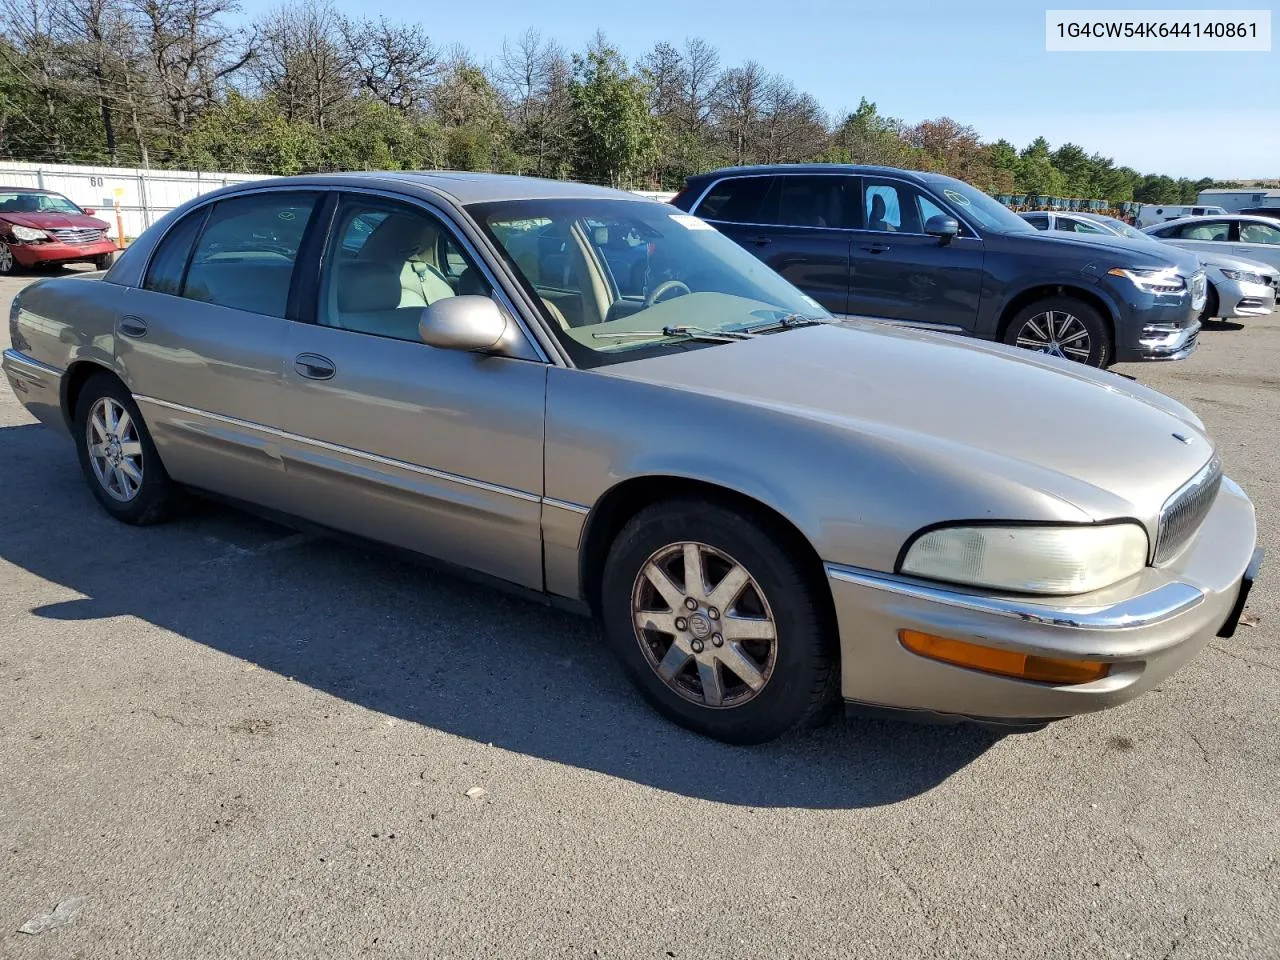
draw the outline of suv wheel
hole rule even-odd
[[[1097,367],[1106,367],[1111,360],[1111,344],[1107,326],[1098,311],[1082,301],[1067,297],[1048,297],[1035,302],[1018,311],[1009,323],[1004,336],[1005,343]]]
[[[134,525],[146,525],[162,521],[177,513],[184,499],[182,492],[168,476],[140,413],[129,392],[116,377],[108,373],[94,374],[82,387],[76,405],[75,422],[79,460],[83,472],[99,504],[117,520]]]
[[[792,534],[765,519],[701,499],[683,498],[654,504],[634,516],[615,540],[605,565],[601,599],[604,634],[626,671],[652,705],[670,720],[702,734],[731,743],[747,744],[768,741],[798,726],[821,722],[835,701],[839,674],[836,635],[820,585],[786,546]]]

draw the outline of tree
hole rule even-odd
[[[490,82],[484,71],[464,50],[456,49],[450,55],[439,80],[432,91],[432,108],[436,119],[442,128],[446,144],[444,158],[447,165],[456,169],[475,170],[504,170],[510,167],[509,134],[501,96]]]
[[[390,22],[384,17],[375,21],[367,19],[357,21],[341,20],[339,28],[358,88],[375,99],[404,114],[421,115],[428,106],[431,86],[440,69],[438,52],[421,25]]]
[[[827,157],[832,162],[859,163],[896,166],[910,165],[912,150],[902,136],[903,125],[900,121],[880,115],[875,104],[864,97],[860,100],[858,108],[845,116],[832,135]]]
[[[497,76],[499,88],[510,105],[513,145],[520,167],[540,176],[556,176],[565,174],[571,166],[569,82],[571,75],[568,61],[559,46],[552,42],[544,42],[536,30],[529,29],[512,44],[504,41]]]
[[[297,0],[292,4],[276,9],[258,25],[260,40],[254,64],[262,92],[276,103],[288,121],[304,120],[322,131],[341,126],[343,110],[349,106],[357,80],[356,59],[341,34],[342,20],[329,0]]]
[[[757,149],[759,130],[769,76],[757,62],[749,61],[742,66],[729,69],[721,76],[713,114],[723,146],[724,154],[730,163],[740,165],[753,161],[758,156]]]
[[[575,146],[575,174],[583,179],[618,186],[630,183],[652,160],[657,145],[656,123],[649,111],[647,86],[641,78],[632,73],[618,52],[599,36],[587,54],[574,56],[574,75],[569,90]]]
[[[1062,196],[1065,191],[1065,178],[1053,165],[1048,142],[1040,136],[1020,152],[1016,180],[1017,190],[1021,193],[1032,195]]]

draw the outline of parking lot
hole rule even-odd
[[[1280,312],[1264,320],[1211,326],[1186,362],[1115,368],[1192,406],[1217,440],[1228,471],[1254,499],[1269,560],[1238,635],[1213,645],[1153,694],[1111,712],[1064,721],[1039,732],[1002,738],[976,729],[855,720],[754,748],[730,748],[665,724],[638,698],[582,619],[208,504],[175,524],[137,530],[109,520],[82,482],[71,443],[34,424],[4,384],[0,389],[0,950],[4,958],[522,957],[715,958],[847,957],[1280,958],[1280,541]],[[34,936],[17,928],[67,898],[84,898],[70,923]],[[0,280],[4,310],[21,281]]]

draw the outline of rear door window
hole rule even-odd
[[[144,289],[174,296],[181,294],[184,276],[193,245],[209,212],[207,207],[190,213],[165,234],[151,258],[143,284]]]
[[[694,213],[704,219],[727,223],[761,223],[761,211],[773,177],[767,176],[727,178],[717,183],[697,206]]]
[[[799,227],[821,227],[831,229],[851,228],[856,223],[856,180],[850,177],[826,175],[809,176],[803,175],[783,175],[778,178],[778,203],[776,221],[779,225]]]
[[[1203,221],[1183,224],[1177,227],[1175,236],[1180,239],[1224,242],[1230,239],[1230,221]]]
[[[316,193],[267,192],[220,201],[214,206],[196,245],[181,296],[243,311],[281,318],[285,317],[294,265],[306,226],[319,197]]]

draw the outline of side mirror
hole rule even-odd
[[[96,210],[92,208],[82,208],[85,215],[93,216],[96,212]]]
[[[948,243],[959,234],[959,225],[956,219],[943,215],[934,215],[927,220],[925,227],[926,234],[937,237],[944,243]]]
[[[476,295],[461,295],[441,299],[423,309],[419,323],[419,336],[423,342],[436,348],[476,352],[495,352],[501,350],[508,335],[508,321],[496,303],[488,297]]]

